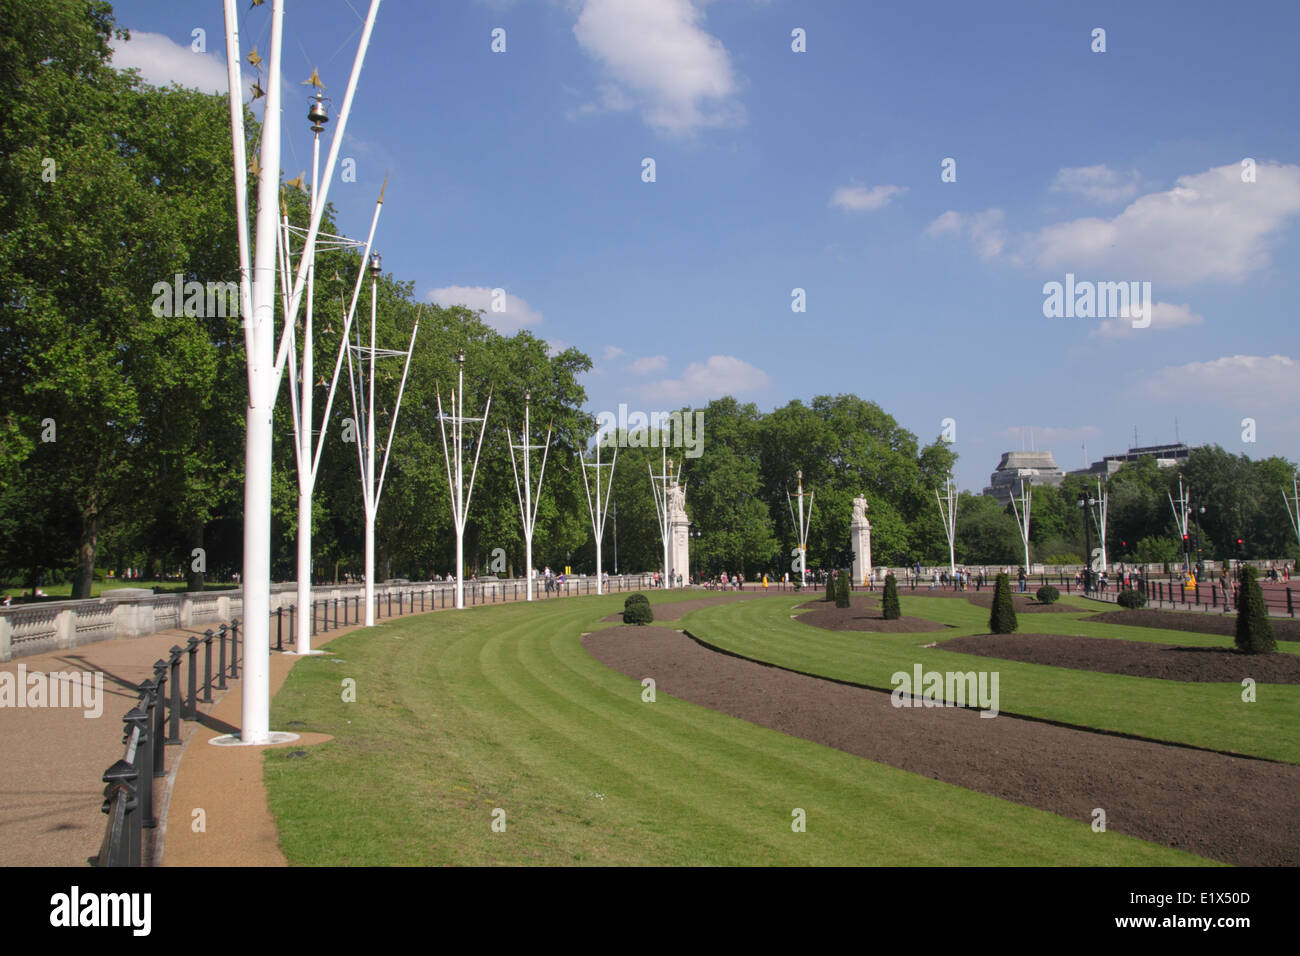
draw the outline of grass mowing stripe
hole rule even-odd
[[[825,631],[791,620],[782,602],[754,601],[738,606],[730,616],[706,607],[692,614],[690,631],[711,644],[787,668],[888,688],[893,673],[921,664],[925,670],[965,672],[996,669],[1000,675],[1000,705],[1003,710],[1101,729],[1290,762],[1300,762],[1300,686],[1274,684],[1257,686],[1257,701],[1243,703],[1241,685],[1226,683],[1188,683],[1126,676],[979,657],[923,647],[941,634],[878,634]],[[1136,629],[1096,623],[1118,638]],[[932,599],[928,604],[957,603],[949,599]]]
[[[347,664],[311,657],[300,662],[274,703],[274,723],[295,719],[337,738],[296,761],[267,751],[266,778],[286,854],[295,863],[869,863],[1199,863],[1203,860],[1116,834],[1093,834],[1088,826],[854,757],[663,696],[654,705],[641,703],[638,683],[606,669],[583,651],[576,635],[605,613],[599,599],[538,608],[509,605],[461,615],[441,613],[342,636],[330,646]],[[338,680],[348,675],[357,679],[357,703],[341,703]],[[508,801],[506,833],[491,833],[490,810]],[[792,833],[790,812],[796,805],[808,811],[808,833]]]

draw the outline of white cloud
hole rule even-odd
[[[1137,193],[1139,176],[1136,170],[1124,174],[1103,165],[1085,167],[1067,167],[1059,170],[1050,188],[1054,191],[1075,193],[1093,201],[1107,203],[1130,199]]]
[[[543,316],[517,295],[506,293],[501,300],[503,311],[492,311],[496,300],[493,288],[481,286],[476,287],[450,286],[431,290],[427,295],[427,300],[444,307],[462,305],[474,311],[482,311],[483,321],[503,335],[510,335],[526,326],[539,324]]]
[[[1205,321],[1203,316],[1192,311],[1188,305],[1163,302],[1156,302],[1151,306],[1150,325],[1146,330],[1133,328],[1133,318],[1114,318],[1105,320],[1090,333],[1090,337],[1117,338],[1128,338],[1145,331],[1165,331],[1187,326],[1202,325]]]
[[[600,86],[601,101],[606,110],[640,109],[645,123],[663,134],[682,135],[700,128],[739,124],[743,119],[743,107],[733,100],[738,88],[728,52],[719,40],[699,27],[704,15],[691,0],[584,0],[573,30],[581,49],[600,64],[610,79]]]
[[[1181,285],[1213,280],[1240,282],[1269,264],[1268,244],[1300,211],[1300,165],[1258,164],[1256,183],[1242,183],[1240,166],[1235,163],[1178,178],[1176,188],[1140,197],[1113,219],[1083,218],[1046,227],[1028,240],[1026,253],[1042,267],[1081,272],[1087,269],[1104,270],[1110,275]]]
[[[625,354],[625,350],[617,346],[610,345],[605,347],[602,353],[602,358],[607,361],[613,360]]]
[[[128,42],[115,37],[110,43],[113,68],[120,70],[136,68],[145,82],[155,86],[166,86],[173,82],[188,88],[195,88],[205,93],[228,93],[227,69],[224,54],[194,52],[189,43],[179,44],[163,34],[132,30]],[[243,72],[244,101],[251,96],[252,75]],[[224,34],[218,33],[215,37],[210,33],[207,40],[224,43]]]
[[[866,211],[879,209],[888,204],[895,195],[900,195],[906,192],[908,188],[895,185],[882,185],[868,188],[858,184],[850,186],[840,187],[835,190],[830,202],[832,206],[851,211]]]
[[[1140,384],[1139,390],[1145,397],[1158,401],[1198,403],[1209,403],[1246,410],[1274,409],[1300,404],[1300,362],[1282,355],[1262,356],[1233,355],[1206,362],[1194,362],[1179,366],[1165,367]]]
[[[639,358],[628,364],[628,370],[635,374],[647,374],[665,369],[668,363],[667,356],[657,355]]]
[[[997,208],[991,208],[977,213],[961,213],[950,210],[942,214],[927,227],[927,236],[938,236],[951,233],[964,236],[974,243],[981,258],[990,259],[1000,255],[1005,247],[1006,235],[1002,227],[1004,212]]]
[[[771,383],[770,377],[762,370],[734,356],[716,355],[709,357],[705,363],[691,363],[679,378],[659,380],[648,384],[640,391],[648,399],[682,404],[692,401],[705,401],[726,395],[738,395],[762,389]]]

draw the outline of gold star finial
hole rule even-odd
[[[311,74],[307,80],[303,81],[300,85],[310,85],[318,89],[322,90],[326,89],[319,77],[317,69],[313,68]]]
[[[260,68],[262,61],[262,59],[255,46],[247,56],[247,61],[255,68]]]

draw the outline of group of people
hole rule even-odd
[[[730,576],[724,571],[719,575],[708,579],[703,583],[706,590],[743,590],[745,578],[742,572]]]

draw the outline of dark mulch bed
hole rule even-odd
[[[768,596],[781,592],[763,591],[760,585],[754,588],[748,588],[742,591],[722,592],[695,592],[706,596],[685,600],[652,604],[655,621],[672,621],[680,619],[685,613],[702,608],[742,600]],[[622,611],[602,618],[603,621],[622,622]]]
[[[1141,627],[1156,628],[1234,637],[1236,630],[1236,615],[1217,612],[1176,611],[1149,609],[1106,611],[1081,620]],[[1300,641],[1300,620],[1270,618],[1276,640]]]
[[[1012,594],[1015,613],[1081,613],[1081,608],[1058,604],[1041,604],[1030,594],[1023,594],[1016,592]],[[992,609],[994,593],[990,588],[980,592],[967,592],[966,597],[971,603],[988,610]]]
[[[1231,648],[1188,646],[1079,636],[1017,633],[957,637],[942,643],[942,649],[1001,659],[1132,676],[1189,682],[1221,682],[1238,683],[1247,676],[1259,683],[1300,684],[1300,656],[1289,654],[1244,655]]]
[[[992,583],[981,590],[956,591],[939,588],[931,591],[928,584],[914,591],[901,585],[898,593],[902,596],[954,598],[963,598],[982,608],[991,610],[994,592]],[[1080,608],[1056,604],[1041,604],[1035,599],[1033,591],[1024,593],[1013,590],[1012,594],[1015,611],[1019,613],[1081,613]]]
[[[886,764],[1088,823],[1094,807],[1104,807],[1110,829],[1214,859],[1240,865],[1300,865],[1300,766],[1247,759],[1066,728],[1010,717],[982,718],[973,710],[953,708],[893,708],[889,693],[847,686],[720,654],[669,628],[617,628],[583,636],[582,644],[598,661],[635,679],[653,676],[661,692],[770,728]]]
[[[879,595],[854,593],[850,608],[838,608],[834,602],[812,601],[799,605],[798,609],[807,611],[796,618],[799,622],[831,631],[855,631],[879,633],[924,633],[947,630],[946,625],[919,618],[905,616],[892,620],[885,620],[879,608]]]

